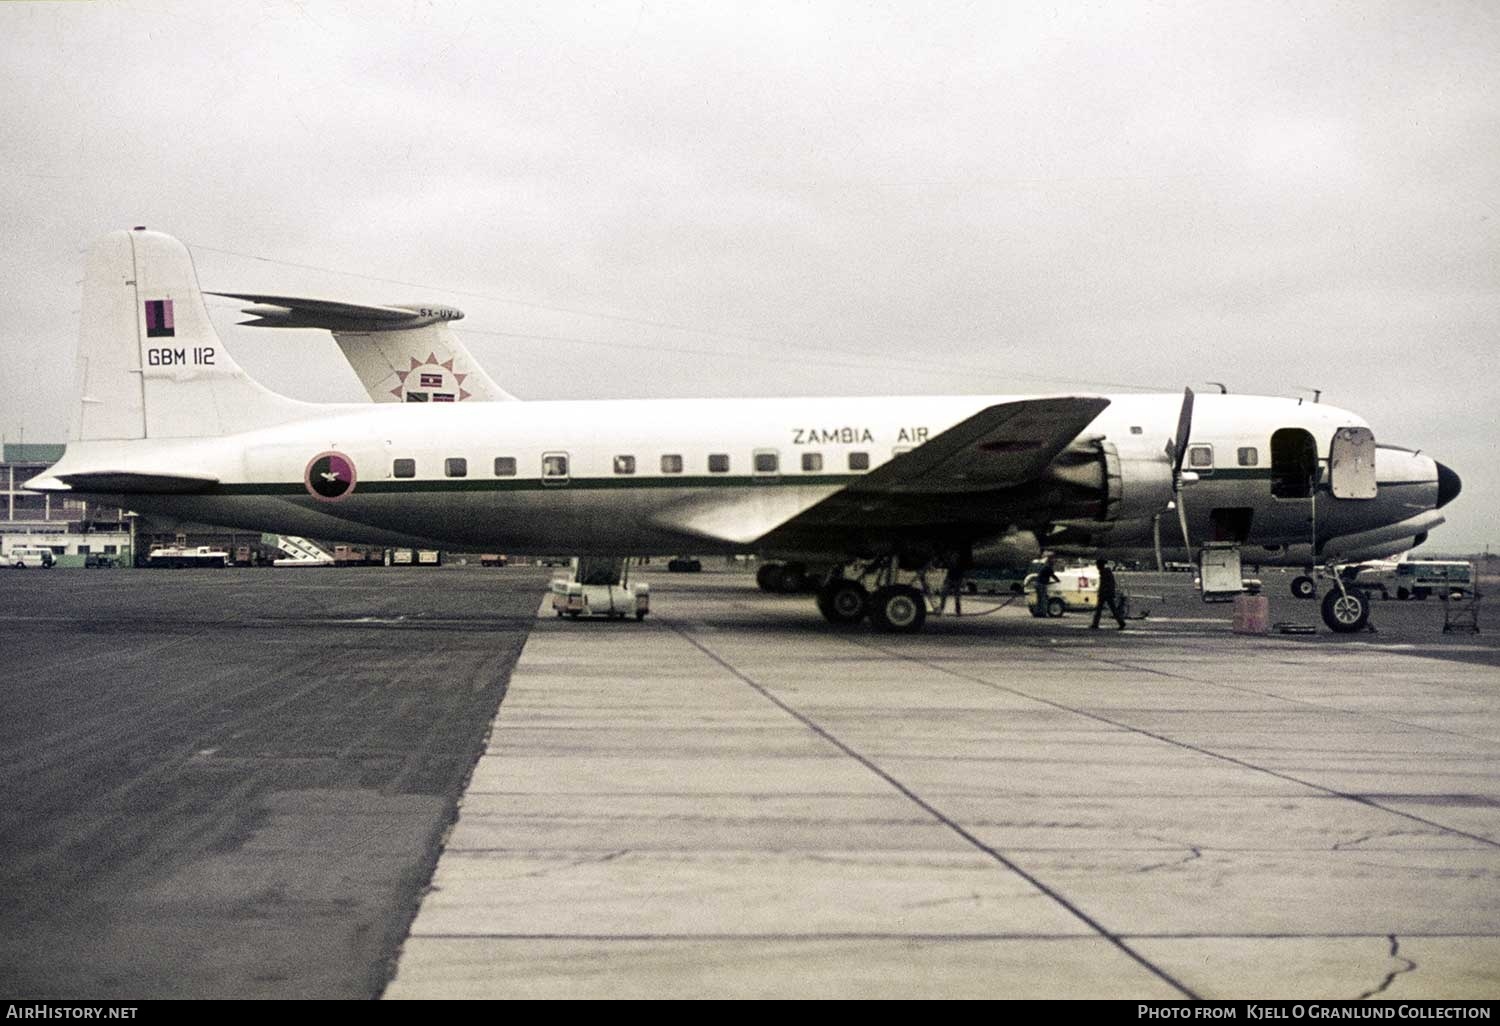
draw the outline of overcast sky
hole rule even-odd
[[[205,288],[397,302],[431,298],[463,307],[462,338],[502,386],[527,399],[644,396],[1169,390],[1223,380],[1233,391],[1291,395],[1306,386],[1368,418],[1381,440],[1424,449],[1460,472],[1466,487],[1430,549],[1499,548],[1500,302],[1500,3],[1449,3],[847,3],[218,3],[0,2],[0,430],[8,440],[62,441],[71,397],[83,250],[101,232],[142,223],[188,242]],[[327,334],[234,328],[234,306],[212,307],[227,346],[265,384],[303,399],[365,398]]]

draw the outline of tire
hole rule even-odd
[[[1406,601],[1411,597],[1409,591],[1404,586],[1397,589],[1396,597],[1400,601]]]
[[[1290,586],[1293,597],[1300,599],[1310,599],[1315,597],[1316,585],[1312,577],[1305,575],[1299,575],[1293,579]]]
[[[850,625],[859,623],[868,613],[869,596],[864,587],[856,581],[839,578],[835,578],[819,589],[817,596],[817,606],[821,614],[831,623],[839,625]]]
[[[787,563],[781,569],[780,586],[779,591],[784,594],[796,594],[805,590],[807,586],[807,576],[804,564],[798,563]]]
[[[635,613],[635,618],[638,622],[643,621],[647,614],[648,613],[643,611],[639,611]]]
[[[907,586],[887,586],[876,591],[869,602],[871,623],[879,630],[889,633],[911,634],[920,631],[925,621],[926,613],[926,601],[917,589]]]
[[[1053,596],[1048,599],[1046,610],[1046,614],[1048,618],[1059,618],[1063,616],[1065,612],[1065,605],[1064,600],[1059,597]]]
[[[783,565],[778,563],[766,563],[757,570],[756,579],[758,587],[763,591],[770,593],[781,593],[782,586]]]
[[[1326,595],[1322,603],[1322,616],[1325,623],[1334,633],[1351,633],[1363,629],[1367,624],[1370,613],[1370,602],[1367,594],[1360,590],[1351,588],[1344,592],[1333,590]]]

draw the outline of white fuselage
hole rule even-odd
[[[133,494],[122,498],[136,509],[236,527],[380,543],[407,541],[525,553],[624,554],[752,551],[766,532],[984,408],[1019,396],[680,400],[310,406],[307,416],[271,427],[214,438],[74,442],[53,475],[95,470],[204,476],[220,483],[200,494]],[[1314,503],[1319,537],[1350,534],[1402,520],[1436,504],[1434,461],[1396,450],[1380,450],[1380,496],[1373,500],[1273,497],[1270,485],[1270,436],[1280,427],[1306,428],[1325,460],[1336,428],[1365,424],[1359,417],[1331,406],[1267,397],[1207,395],[1197,398],[1190,443],[1212,446],[1212,462],[1184,492],[1195,541],[1209,537],[1213,509],[1253,509],[1247,544],[1267,562],[1312,538]],[[1180,395],[1122,395],[1116,397],[1079,438],[1105,437],[1126,460],[1159,461],[1176,428]],[[318,498],[305,483],[313,458],[332,451],[354,467],[354,485],[335,499]],[[1112,548],[1150,545],[1149,523],[1137,521],[1109,535]],[[1009,515],[997,515],[991,529],[997,536],[1013,526]]]

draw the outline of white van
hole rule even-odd
[[[1036,585],[1037,571],[1030,572],[1023,581],[1023,588],[1028,598],[1028,608],[1035,617],[1060,617],[1066,612],[1090,612],[1098,603],[1099,571],[1095,565],[1086,565],[1078,567],[1059,568],[1054,571],[1059,581],[1049,587],[1047,607],[1043,609],[1039,606]]]
[[[53,552],[48,548],[37,546],[15,546],[4,558],[4,564],[18,569],[30,567],[51,568],[56,561]]]
[[[1422,600],[1433,594],[1463,595],[1473,587],[1471,565],[1464,561],[1430,560],[1405,560],[1390,568],[1372,568],[1359,570],[1354,583],[1359,586],[1380,591],[1384,598],[1394,597],[1400,600],[1414,599]]]

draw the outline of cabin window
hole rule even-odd
[[[1258,451],[1256,447],[1240,447],[1237,451],[1237,461],[1239,466],[1246,467],[1254,467],[1258,465]]]
[[[848,455],[848,468],[852,471],[864,471],[869,469],[870,463],[869,454],[866,452],[850,452]]]
[[[398,458],[393,461],[392,468],[392,475],[396,478],[413,478],[415,475],[415,460],[411,458]]]
[[[727,473],[730,469],[730,457],[726,454],[711,454],[708,458],[707,464],[709,473]]]
[[[801,459],[801,464],[803,472],[820,472],[823,468],[823,457],[821,453],[815,452],[803,452]]]
[[[1143,432],[1143,428],[1138,425],[1132,425],[1129,430],[1131,435],[1141,435]]]
[[[569,473],[568,464],[568,457],[564,454],[551,454],[543,456],[543,479],[566,479]]]
[[[684,461],[682,456],[678,454],[663,454],[660,461],[661,471],[664,474],[679,474],[683,472],[684,468]]]
[[[771,452],[755,452],[753,459],[753,465],[756,473],[769,474],[777,473],[779,468],[779,458],[777,453]]]
[[[636,458],[632,455],[616,455],[613,460],[613,465],[614,473],[618,475],[627,475],[634,474],[636,470]]]
[[[467,462],[466,458],[456,457],[445,458],[444,467],[445,476],[452,478],[466,477],[467,473]]]
[[[517,471],[517,460],[513,457],[496,457],[494,460],[494,475],[498,477],[512,477],[516,475]]]
[[[1213,466],[1213,450],[1211,445],[1199,445],[1189,446],[1187,464],[1190,469],[1197,470],[1210,470]]]

